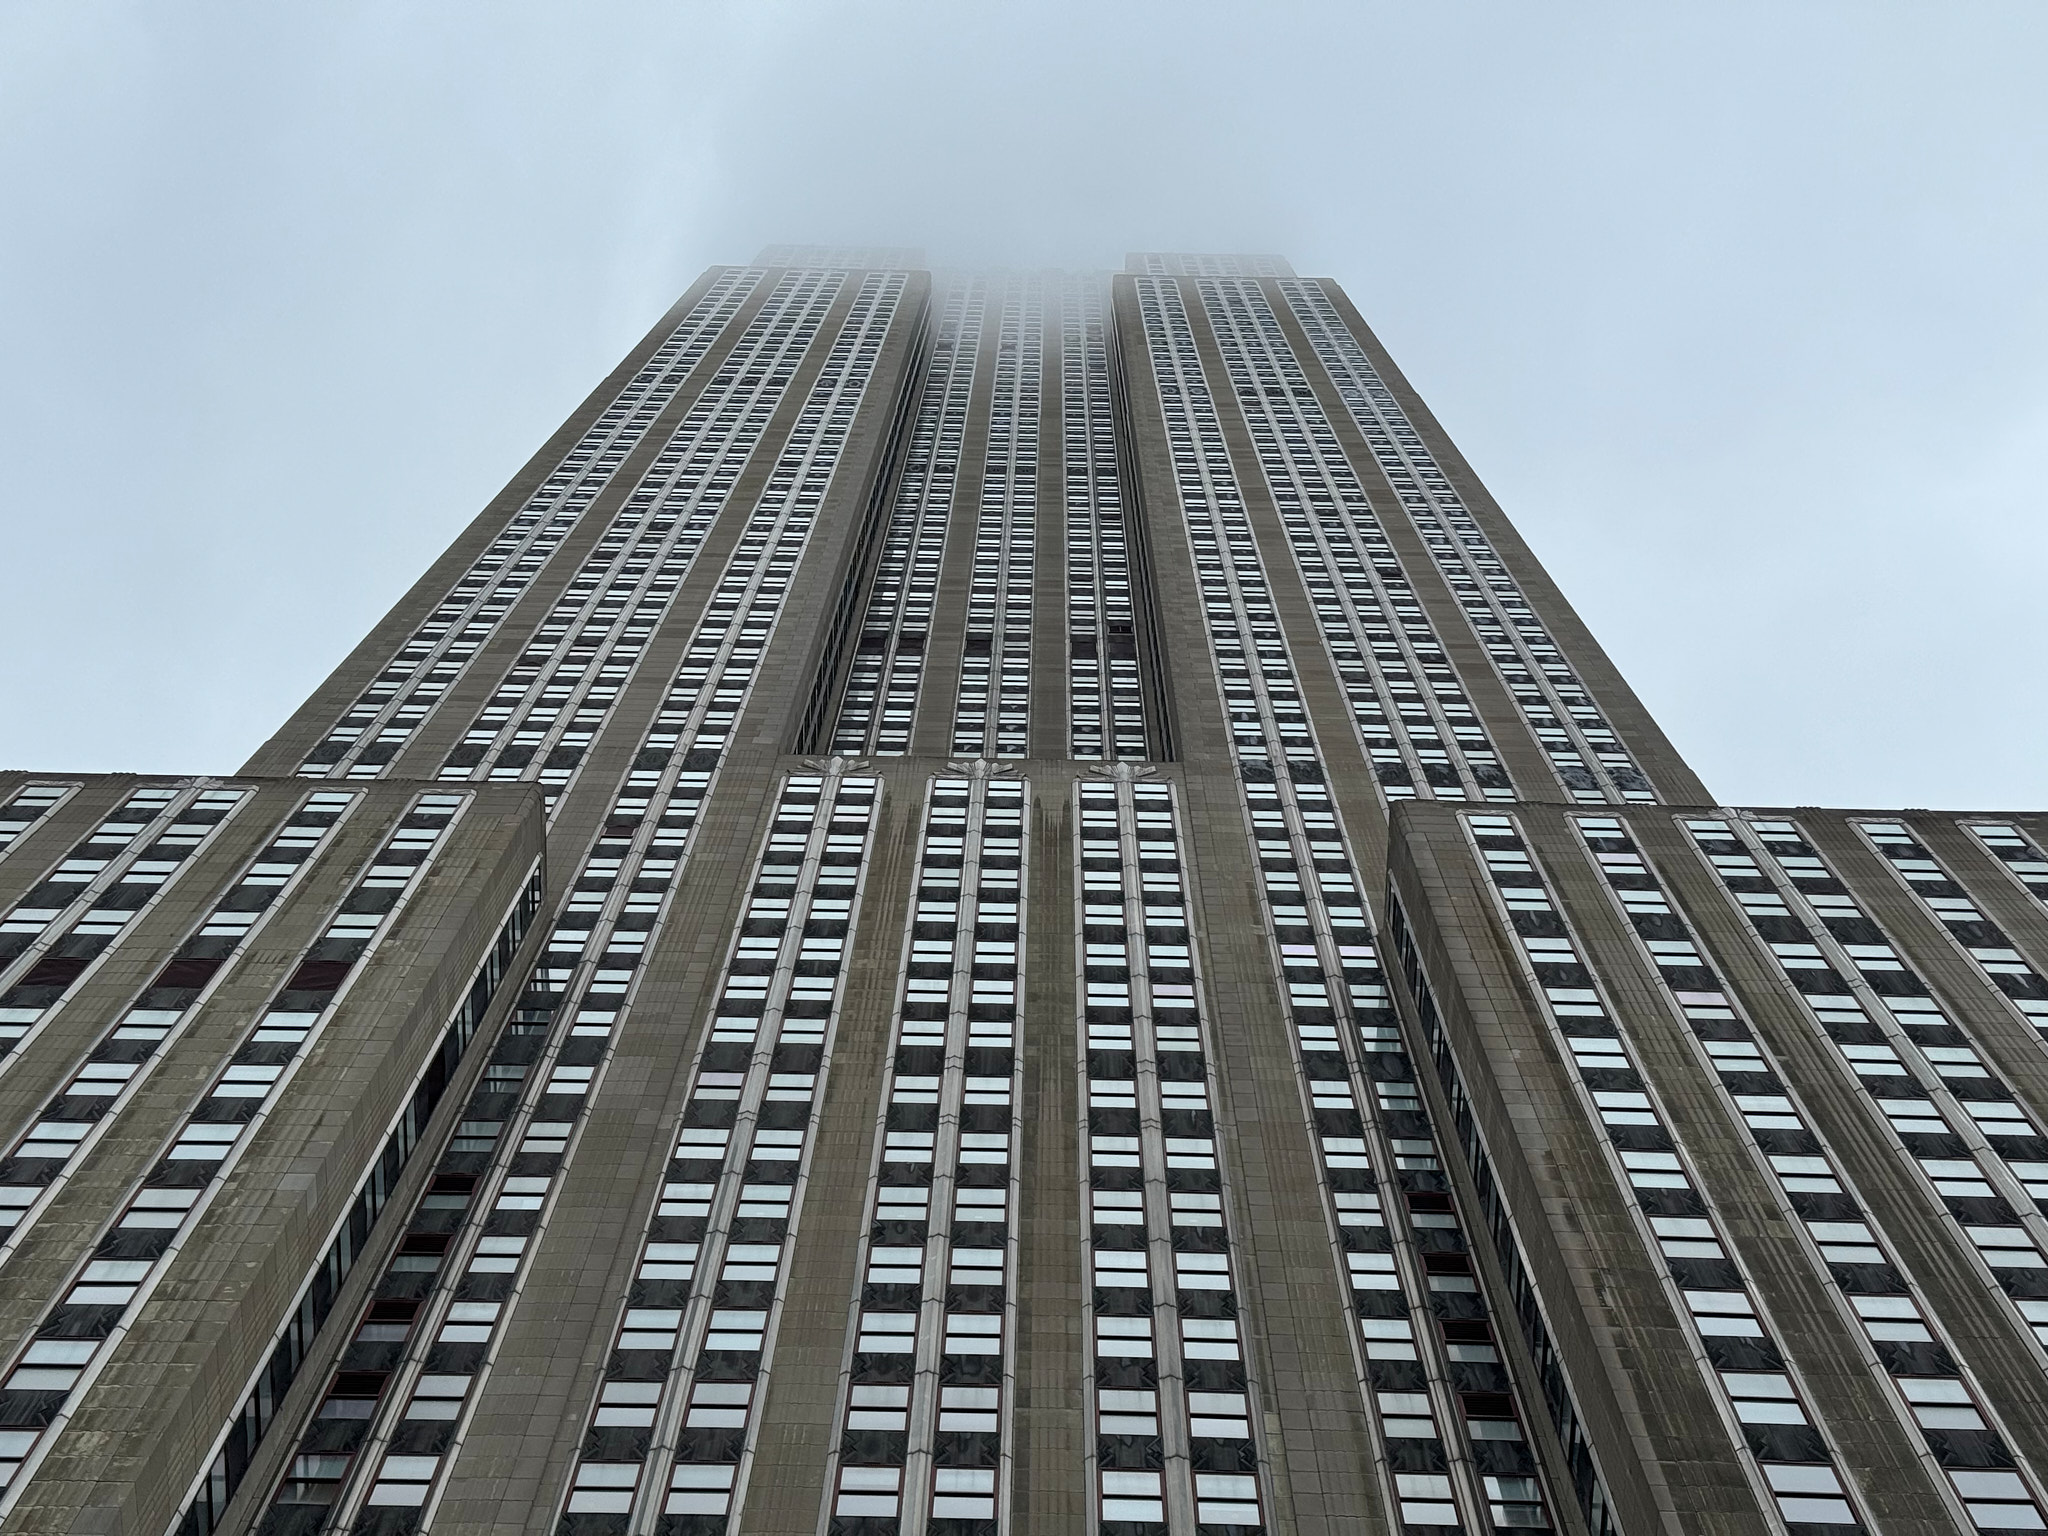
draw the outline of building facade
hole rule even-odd
[[[702,277],[239,775],[188,779],[0,774],[0,1346],[0,1530],[188,1536],[525,1532],[580,1536],[1248,1536],[1248,1532],[1911,1533],[2042,1530],[2048,1430],[2048,828],[2040,816],[1719,808],[1620,677],[1341,291],[1272,257],[1136,255],[1119,274],[932,272],[910,251],[779,247]]]

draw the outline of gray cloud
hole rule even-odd
[[[15,5],[0,13],[0,434],[5,455],[4,760],[35,767],[229,769],[337,659],[699,269],[778,239],[920,243],[943,263],[1115,265],[1126,248],[1273,249],[1344,283],[1710,785],[1733,801],[2035,806],[2046,800],[2039,647],[2048,450],[2048,229],[2042,14],[2036,6],[1030,5]]]

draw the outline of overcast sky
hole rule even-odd
[[[1343,283],[1712,790],[1729,802],[2025,808],[2048,804],[2042,632],[2048,583],[2048,10],[2038,3],[1200,4],[221,4],[0,3],[0,764],[42,768],[228,772],[280,721],[700,270],[778,240],[920,243],[936,262],[1118,266],[1126,249],[1273,250]]]

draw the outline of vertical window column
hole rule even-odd
[[[215,1454],[193,1485],[183,1514],[173,1527],[175,1536],[210,1536],[242,1483],[287,1394],[311,1354],[344,1284],[364,1250],[372,1231],[513,964],[521,942],[543,901],[538,861],[433,1053],[422,1065],[411,1094],[323,1256],[314,1265],[275,1334],[267,1360],[255,1374],[240,1405],[217,1438]],[[258,1526],[268,1536],[304,1525],[304,1511],[287,1510]],[[320,1430],[343,1437],[343,1449],[364,1425],[344,1422],[323,1424]],[[360,1334],[348,1349],[358,1366],[364,1350],[371,1350],[373,1365],[385,1364]],[[363,1329],[382,1348],[395,1334],[388,1326]],[[292,1469],[316,1485],[321,1478],[302,1456]],[[327,1514],[328,1499],[312,1499],[315,1521]],[[352,1399],[348,1411],[327,1417],[358,1419]],[[334,1458],[315,1458],[322,1469]]]
[[[1069,699],[1069,756],[1080,761],[1149,756],[1138,656],[1129,528],[1123,497],[1115,436],[1115,399],[1109,368],[1107,284],[1100,276],[1064,279],[1059,297]]]
[[[1028,755],[1031,629],[1036,553],[1037,479],[1045,285],[1040,278],[1014,277],[1004,285],[959,685],[955,704],[951,751],[963,757],[1020,758]]]
[[[363,1326],[418,1341],[401,1369],[359,1373],[343,1394],[366,1421],[403,1410],[399,1421],[350,1442],[348,1456],[328,1455],[310,1438],[276,1504],[339,1504],[363,1536],[419,1529],[455,1456],[493,1346],[517,1299],[517,1282],[559,1192],[588,1104],[602,1083],[626,1008],[733,728],[747,701],[847,431],[903,285],[901,278],[877,276],[866,281],[781,461],[787,468],[754,509],[685,656],[571,888],[506,1040],[497,1050],[446,1163],[414,1219],[414,1226]],[[451,1234],[443,1211],[475,1214]],[[824,963],[829,940],[819,939],[813,963]]]
[[[743,708],[780,608],[755,605],[737,622],[731,613],[705,618],[560,907],[550,939],[457,1132],[358,1328],[331,1391],[361,1423],[343,1443],[317,1418],[273,1504],[332,1506],[335,1525],[363,1536],[396,1536],[422,1529],[461,1445],[462,1436],[577,1148],[589,1105],[601,1087],[646,954],[656,939],[738,712]],[[776,548],[800,549],[809,524],[787,524],[769,512],[732,558],[744,582],[777,532]]]
[[[1019,1059],[1016,1035],[1025,893],[1023,849],[1029,787],[1020,781],[979,778],[934,780],[928,793],[895,1035],[859,1270],[861,1280],[841,1407],[841,1436],[830,1465],[826,1520],[831,1536],[973,1536],[1002,1528],[1008,1512],[1015,1297],[1014,1204]]]
[[[833,734],[833,751],[897,756],[907,752],[916,710],[944,546],[957,491],[964,428],[975,379],[988,291],[985,280],[957,279],[948,284],[905,459]]]
[[[1205,1048],[1200,984],[1188,928],[1181,834],[1171,786],[1136,782],[1125,776],[1077,786],[1080,1062],[1086,1093],[1084,1202],[1090,1228],[1083,1255],[1092,1282],[1088,1307],[1097,1510],[1103,1536],[1209,1536],[1265,1526],[1254,1436],[1256,1387],[1247,1373],[1213,1114],[1213,1074]]]
[[[614,1348],[564,1504],[564,1536],[631,1530],[686,1536],[724,1532],[744,1497],[743,1473],[769,1371],[774,1333],[841,996],[841,970],[855,925],[880,783],[835,769],[785,778],[686,1101],[670,1167],[615,1334]]]
[[[1313,778],[1259,779],[1248,765],[1244,793],[1262,868],[1262,896],[1284,985],[1333,1243],[1342,1256],[1359,1326],[1353,1342],[1362,1392],[1377,1434],[1383,1486],[1408,1526],[1420,1529],[1541,1528],[1550,1525],[1539,1469],[1522,1428],[1514,1391],[1469,1254],[1468,1234],[1394,1016],[1326,786]],[[1340,1027],[1347,1016],[1357,1024],[1355,1037]]]
[[[1573,1492],[1594,1536],[1617,1536],[1612,1507],[1563,1357],[1555,1345],[1545,1307],[1523,1253],[1521,1235],[1504,1196],[1417,947],[1396,894],[1388,890],[1387,929],[1415,1007],[1424,1042],[1450,1105],[1454,1127],[1477,1191],[1480,1212],[1502,1268],[1513,1311],[1533,1358],[1535,1384],[1560,1439]],[[1541,1511],[1507,1501],[1524,1497],[1522,1489],[1504,1477],[1487,1476],[1486,1493],[1500,1503],[1488,1510],[1496,1526],[1542,1525]],[[1390,1049],[1382,1032],[1367,1026],[1361,1031],[1367,1051]],[[1485,1358],[1452,1353],[1454,1363]],[[1494,1438],[1474,1429],[1474,1441]]]

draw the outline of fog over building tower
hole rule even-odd
[[[777,247],[702,277],[240,773],[218,778],[0,773],[0,1532],[880,1536],[1932,1532],[2041,1530],[2048,1431],[2048,825],[2039,815],[1719,808],[1608,660],[1339,288],[1272,257],[1139,254],[1119,273],[927,271],[915,250]]]

